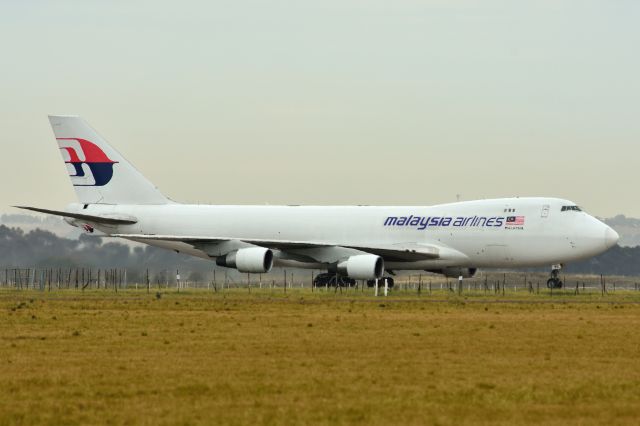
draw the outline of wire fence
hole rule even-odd
[[[212,270],[206,277],[200,272],[195,272],[165,269],[154,271],[147,269],[142,272],[118,268],[0,268],[0,288],[8,289],[49,291],[58,290],[105,290],[116,291],[129,290],[198,289],[207,289],[215,292],[241,288],[249,290],[279,289],[285,292],[289,289],[309,289],[313,291],[354,292],[373,291],[376,295],[384,289],[384,281],[379,279],[377,290],[373,281],[358,280],[349,283],[314,285],[317,275],[323,271],[287,270],[276,270],[266,274],[243,274],[229,270]],[[483,272],[474,277],[461,280],[428,273],[406,274],[396,276],[387,282],[385,292],[400,294],[414,293],[420,295],[428,294],[503,295],[525,292],[535,294],[559,293],[590,294],[599,293],[603,295],[618,291],[640,291],[640,278],[598,275],[568,275],[560,277],[563,283],[562,288],[551,288],[547,286],[548,275],[541,273],[499,272]]]

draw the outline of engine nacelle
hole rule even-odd
[[[438,273],[450,278],[458,278],[461,276],[464,278],[470,278],[474,277],[477,271],[477,268],[452,267],[451,267],[447,267],[442,269],[436,270],[428,270],[428,272]]]
[[[216,264],[220,266],[235,268],[240,272],[251,273],[265,273],[270,271],[273,266],[273,253],[270,249],[259,247],[252,247],[248,248],[244,248],[216,258]]]
[[[341,275],[345,275],[354,279],[372,279],[381,278],[384,273],[384,261],[381,256],[371,255],[356,255],[350,257],[346,260],[338,263],[337,270]]]

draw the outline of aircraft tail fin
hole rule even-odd
[[[72,183],[80,203],[85,204],[99,203],[104,204],[166,204],[171,202],[147,179],[103,138],[81,118],[77,116],[49,116],[50,122]]]

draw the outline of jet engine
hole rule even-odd
[[[461,276],[464,278],[470,278],[474,277],[477,271],[477,268],[452,267],[446,267],[446,268],[435,270],[426,270],[429,272],[441,274],[447,277],[453,278],[457,278]]]
[[[265,273],[271,271],[273,264],[273,253],[270,249],[259,247],[250,247],[241,249],[216,258],[216,264],[220,266],[235,268],[240,272],[253,273]]]
[[[384,260],[380,256],[366,254],[368,255],[357,255],[349,257],[348,259],[337,264],[337,271],[339,274],[347,276],[354,279],[372,279],[381,278],[384,273]]]

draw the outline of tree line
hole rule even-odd
[[[149,246],[132,247],[117,240],[84,234],[77,239],[62,238],[48,231],[37,229],[26,233],[21,229],[0,225],[0,268],[36,268],[40,269],[53,268],[83,268],[104,269],[117,268],[126,269],[130,281],[142,282],[148,268],[153,280],[172,280],[177,270],[182,270],[183,279],[194,281],[201,281],[212,271],[215,263],[171,251]]]

